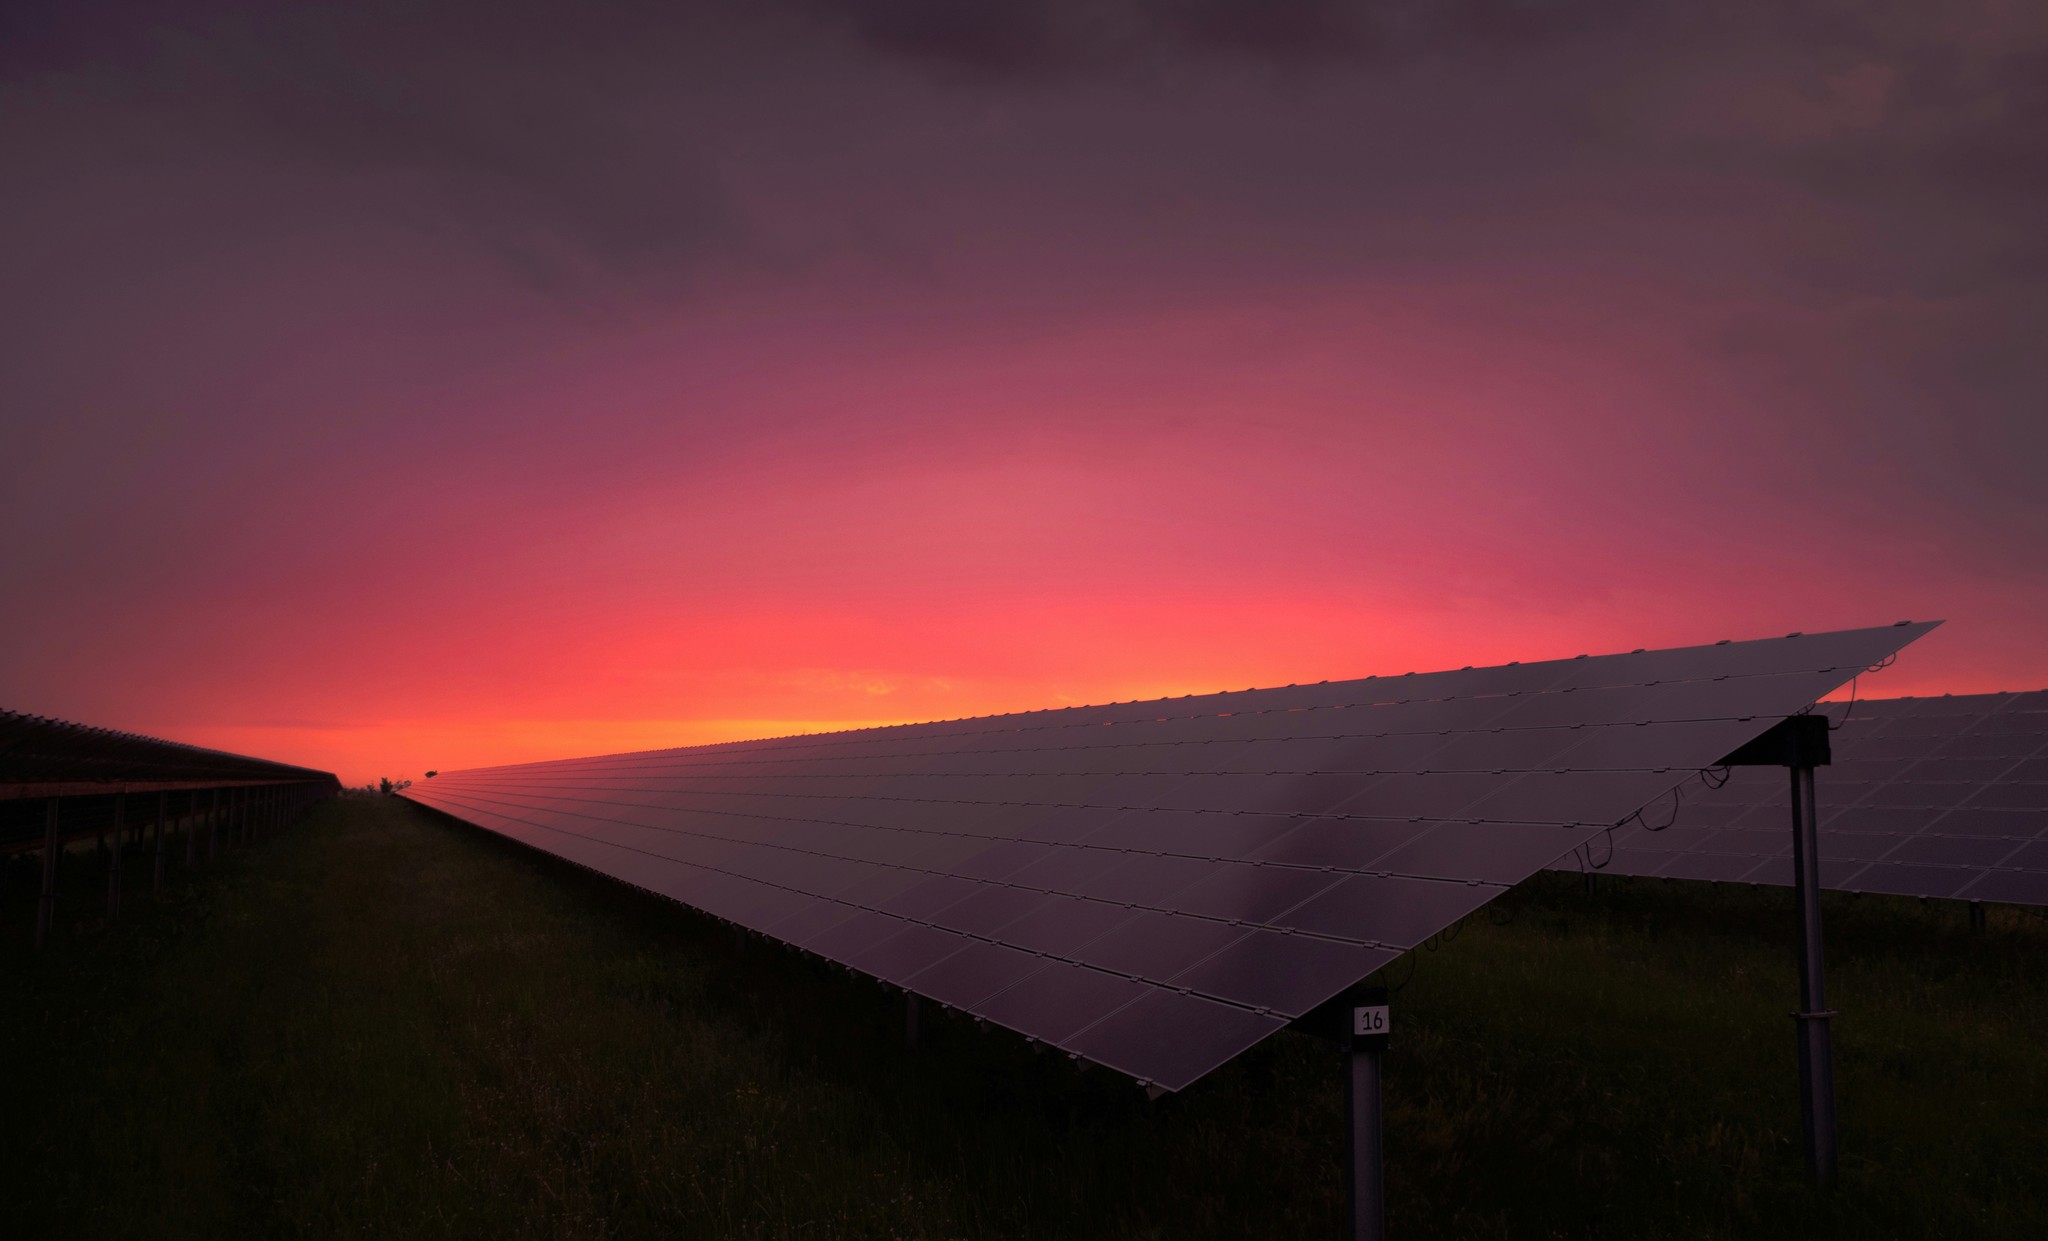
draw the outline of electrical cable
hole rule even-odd
[[[1607,852],[1605,857],[1597,862],[1591,862],[1590,841],[1586,844],[1587,858],[1593,870],[1601,870],[1611,863],[1614,851],[1613,836],[1614,828],[1610,827],[1604,830],[1603,834],[1607,844]]]

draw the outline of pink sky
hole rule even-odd
[[[160,19],[145,6],[90,24],[32,3],[0,56],[0,147],[18,189],[1,202],[0,705],[328,768],[352,782],[491,762],[1918,619],[1950,621],[1862,691],[1880,695],[2048,686],[2048,483],[2044,94],[2048,23],[2024,5],[1878,6],[1852,19],[1819,4],[1623,17],[1595,3],[1512,20],[1482,6],[1019,6],[985,18],[936,22],[915,5],[766,6],[745,19],[604,12],[573,31],[364,5],[301,13],[223,2]]]

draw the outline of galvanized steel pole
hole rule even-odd
[[[152,893],[160,892],[164,870],[163,840],[168,804],[168,792],[160,791],[153,827],[154,872]]]
[[[1345,1081],[1347,1197],[1348,1236],[1353,1241],[1383,1241],[1386,1235],[1382,1114],[1383,1058],[1389,1035],[1387,992],[1376,987],[1360,993],[1348,1008],[1344,1042],[1346,1066]]]
[[[123,854],[125,850],[127,827],[125,813],[125,793],[117,793],[114,811],[114,849],[109,870],[108,911],[109,918],[118,918],[120,909]]]
[[[1826,1007],[1823,960],[1814,775],[1811,765],[1790,768],[1793,811],[1793,858],[1797,896],[1801,1009],[1796,1015],[1803,1128],[1809,1171],[1819,1185],[1833,1184],[1837,1167],[1837,1139],[1832,1068],[1830,1018],[1835,1014]]]
[[[1793,1016],[1796,1021],[1803,1134],[1809,1170],[1817,1184],[1832,1184],[1836,1174],[1837,1148],[1829,1019],[1835,1014],[1826,1009],[1814,768],[1831,763],[1830,722],[1824,714],[1810,713],[1787,717],[1722,759],[1726,766],[1782,766],[1790,771],[1793,879],[1797,916],[1800,1008]]]
[[[44,943],[53,919],[59,835],[60,801],[54,797],[47,800],[44,862],[35,945],[39,950]]]

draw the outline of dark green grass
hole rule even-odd
[[[1285,1033],[1176,1098],[1151,1105],[1124,1079],[1030,1052],[1017,1037],[931,1016],[923,1052],[902,1048],[900,1001],[874,987],[603,880],[393,800],[330,802],[284,835],[188,877],[178,865],[161,901],[132,856],[127,918],[105,925],[103,873],[86,854],[67,857],[57,936],[40,958],[30,951],[34,887],[25,863],[9,868],[0,905],[0,1230],[11,1236],[1326,1237],[1338,1233],[1340,1124],[1335,1052],[1310,1037]],[[1396,1237],[2030,1237],[2048,1235],[2048,924],[2028,911],[1993,909],[1988,934],[1969,934],[1960,906],[1874,899],[1827,902],[1844,1155],[1841,1189],[1817,1197],[1801,1175],[1791,1047],[1791,916],[1786,892],[1609,880],[1589,899],[1575,878],[1552,877],[1511,896],[1507,926],[1481,914],[1452,941],[1393,968],[1397,1025],[1387,1064],[1390,1210]]]

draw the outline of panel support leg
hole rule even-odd
[[[36,946],[39,950],[45,943],[53,918],[58,854],[60,841],[59,832],[60,804],[58,798],[50,798],[47,802],[42,884],[39,901],[36,937]]]
[[[219,821],[221,810],[221,796],[218,788],[211,791],[205,818],[207,829],[207,855],[210,862],[218,857]]]
[[[906,1045],[914,1051],[922,1046],[922,1006],[920,998],[917,994],[906,990],[904,994],[905,1000],[904,1016]]]
[[[168,793],[160,791],[152,829],[153,839],[153,895],[160,892],[164,870],[164,859],[163,840],[168,804]]]
[[[1835,1179],[1837,1164],[1837,1138],[1832,1066],[1830,1018],[1835,1014],[1826,1008],[1813,767],[1798,766],[1790,768],[1793,809],[1793,852],[1799,932],[1800,1011],[1794,1015],[1798,1031],[1799,1076],[1802,1101],[1802,1124],[1809,1170],[1818,1185],[1831,1185]]]
[[[108,914],[110,918],[118,918],[120,910],[123,858],[128,831],[125,810],[125,793],[116,793],[113,832],[114,848],[109,869]]]
[[[1986,914],[1982,902],[1972,901],[1968,905],[1968,919],[1970,931],[1974,933],[1982,933],[1986,930],[1987,924]]]
[[[1346,1031],[1343,1041],[1345,1068],[1347,1219],[1349,1241],[1383,1241],[1386,1235],[1384,1193],[1384,1156],[1382,1120],[1382,1082],[1384,1053],[1388,1038],[1388,1007],[1386,991],[1380,987],[1361,991],[1345,1009]]]

